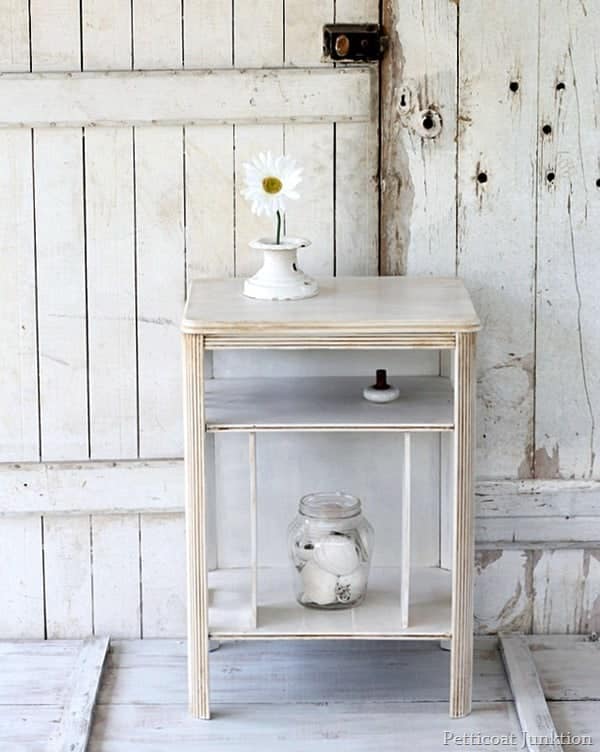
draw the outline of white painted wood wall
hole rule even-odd
[[[466,279],[482,318],[479,367],[477,620],[481,632],[506,627],[555,632],[600,630],[600,493],[595,412],[600,401],[600,339],[595,335],[597,271],[596,244],[600,222],[600,143],[594,45],[600,31],[600,7],[574,0],[489,1],[385,0],[382,10],[394,52],[387,94],[402,106],[384,108],[381,200],[385,219],[378,255],[377,160],[372,123],[9,128],[0,130],[0,462],[0,637],[75,637],[95,632],[129,637],[178,636],[184,633],[181,388],[178,326],[187,279],[199,275],[246,275],[256,267],[246,242],[264,230],[239,197],[239,166],[257,148],[285,149],[306,164],[305,198],[289,212],[289,227],[315,241],[301,263],[313,274],[457,273]],[[306,66],[320,65],[320,28],[324,22],[378,20],[376,0],[135,0],[0,0],[0,70],[5,72]],[[295,498],[316,486],[339,484],[378,501],[370,515],[377,530],[379,563],[390,563],[399,528],[394,514],[401,477],[388,473],[401,449],[382,436],[375,447],[353,436],[314,441],[307,437],[263,438],[257,448],[276,468],[302,451],[303,467],[259,477],[265,538],[290,518]],[[244,518],[238,512],[248,493],[246,450],[235,437],[217,438],[215,488],[221,506],[215,544],[221,562],[234,566],[247,556]],[[438,440],[424,437],[417,442],[416,540],[436,541],[444,522],[437,513]],[[313,374],[349,369],[365,374],[375,366],[367,355],[354,362],[317,356],[307,366]],[[391,371],[438,373],[438,358],[425,354],[389,363]],[[253,374],[254,359],[248,355],[214,359],[215,374]],[[442,113],[443,127],[436,139],[423,139],[420,114],[429,107]],[[294,354],[269,361],[273,372],[299,373]],[[438,546],[423,543],[414,554],[425,563],[439,558]],[[333,453],[348,460],[332,476],[326,461]],[[284,555],[277,545],[262,554],[264,561]]]

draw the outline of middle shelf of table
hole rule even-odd
[[[383,404],[369,402],[363,398],[362,391],[369,381],[364,377],[328,376],[297,378],[230,378],[208,379],[205,383],[206,427],[208,431],[337,431],[354,430],[377,431],[450,431],[454,428],[453,389],[450,379],[439,376],[395,376],[390,378],[400,391],[400,397],[394,402]]]

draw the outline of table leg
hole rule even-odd
[[[472,697],[473,645],[473,579],[474,557],[473,486],[475,387],[475,333],[458,333],[457,339],[454,377],[455,403],[454,500],[454,530],[452,584],[453,595],[452,604],[452,630],[450,696],[450,716],[456,718],[470,714]]]
[[[188,654],[188,674],[189,710],[194,717],[206,719],[210,718],[209,699],[209,657],[206,529],[204,440],[205,436],[204,401],[204,340],[202,336],[186,334],[184,338],[184,382],[185,450],[187,584]]]

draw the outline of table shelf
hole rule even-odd
[[[377,431],[449,431],[453,429],[453,394],[450,379],[436,376],[390,376],[389,381],[400,388],[400,398],[392,403],[376,404],[366,401],[362,396],[362,388],[369,383],[368,377],[341,377],[210,379],[205,382],[206,427],[208,431],[344,431],[350,430]]]
[[[433,567],[414,568],[411,573],[410,620],[408,626],[403,628],[400,595],[401,572],[398,567],[376,567],[371,570],[366,599],[359,607],[346,610],[327,611],[303,607],[295,601],[289,567],[259,568],[258,575],[257,625],[253,627],[252,590],[252,569],[221,569],[209,572],[209,635],[215,639],[377,639],[448,639],[451,634],[451,572]]]

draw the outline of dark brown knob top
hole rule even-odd
[[[390,385],[387,382],[387,373],[386,369],[376,369],[376,382],[372,387],[378,390],[382,390],[389,389]]]

